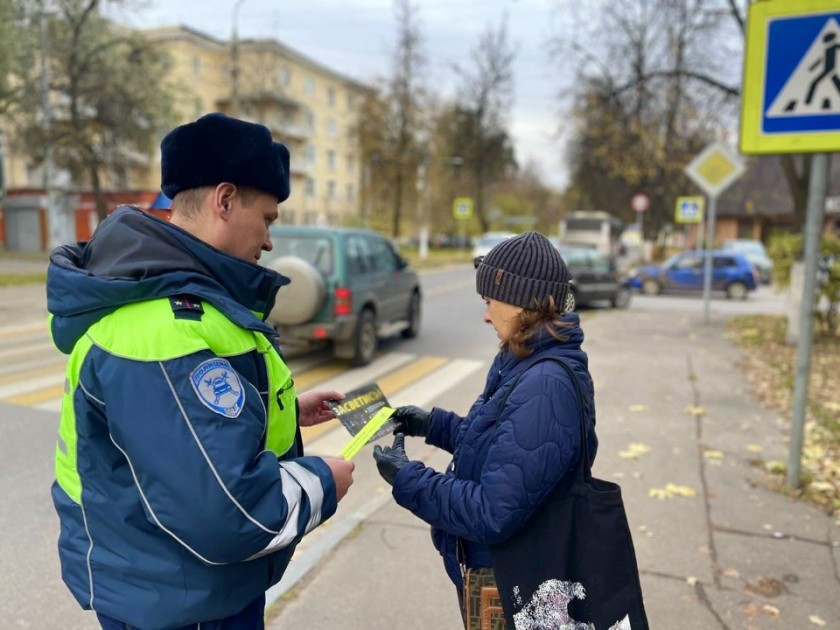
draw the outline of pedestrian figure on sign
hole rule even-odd
[[[825,53],[824,57],[812,65],[809,70],[814,71],[821,63],[825,65],[822,72],[811,84],[805,102],[810,105],[815,95],[816,90],[820,83],[829,76],[840,94],[840,79],[837,75],[837,53],[840,48],[840,44],[836,43],[836,33],[828,33],[822,38],[825,45]]]

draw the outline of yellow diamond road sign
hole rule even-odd
[[[750,3],[746,33],[746,49],[743,79],[740,148],[744,154],[770,154],[794,152],[840,152],[840,3],[836,0],[771,0]]]
[[[715,198],[741,176],[745,169],[742,159],[725,145],[720,143],[713,143],[697,156],[685,169],[686,175],[708,195]]]

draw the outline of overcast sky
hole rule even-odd
[[[454,94],[453,62],[466,61],[480,34],[490,24],[497,26],[507,13],[509,39],[517,50],[514,71],[515,96],[510,129],[516,145],[517,158],[522,165],[531,160],[536,161],[546,182],[562,188],[567,180],[563,159],[563,149],[557,137],[559,104],[556,96],[566,78],[552,72],[547,43],[553,30],[554,16],[551,0],[415,0],[429,60],[428,73],[431,84],[444,90],[446,97]],[[392,0],[305,0],[293,3],[274,0],[244,0],[239,11],[238,28],[240,37],[272,37],[343,74],[368,82],[388,73],[394,38],[395,19]],[[141,0],[129,11],[106,11],[121,22],[139,27],[184,24],[221,39],[230,39],[234,0]]]

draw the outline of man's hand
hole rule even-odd
[[[326,401],[335,400],[343,400],[345,396],[341,393],[336,391],[309,391],[298,396],[299,414],[299,422],[300,426],[304,427],[316,425],[332,419],[336,417]]]
[[[334,479],[336,490],[336,500],[339,501],[347,494],[349,488],[353,483],[353,473],[355,468],[355,464],[342,458],[324,457],[324,461],[329,467],[332,473]]]
[[[378,470],[380,474],[386,482],[393,486],[397,474],[409,461],[404,448],[404,434],[398,433],[395,438],[392,446],[383,448],[378,445],[375,446],[373,455],[377,465]]]
[[[431,423],[431,413],[413,405],[397,407],[394,413],[391,417],[395,422],[395,426],[394,433],[402,433],[408,436],[426,437],[428,434]]]

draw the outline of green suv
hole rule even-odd
[[[379,338],[400,332],[404,338],[418,335],[421,319],[421,290],[418,276],[398,253],[388,239],[372,231],[356,229],[280,226],[272,226],[269,231],[273,244],[272,251],[263,253],[260,263],[292,279],[290,284],[280,289],[274,308],[268,317],[268,322],[276,328],[284,345],[299,346],[331,341],[337,357],[352,360],[353,366],[367,365],[374,358]]]

